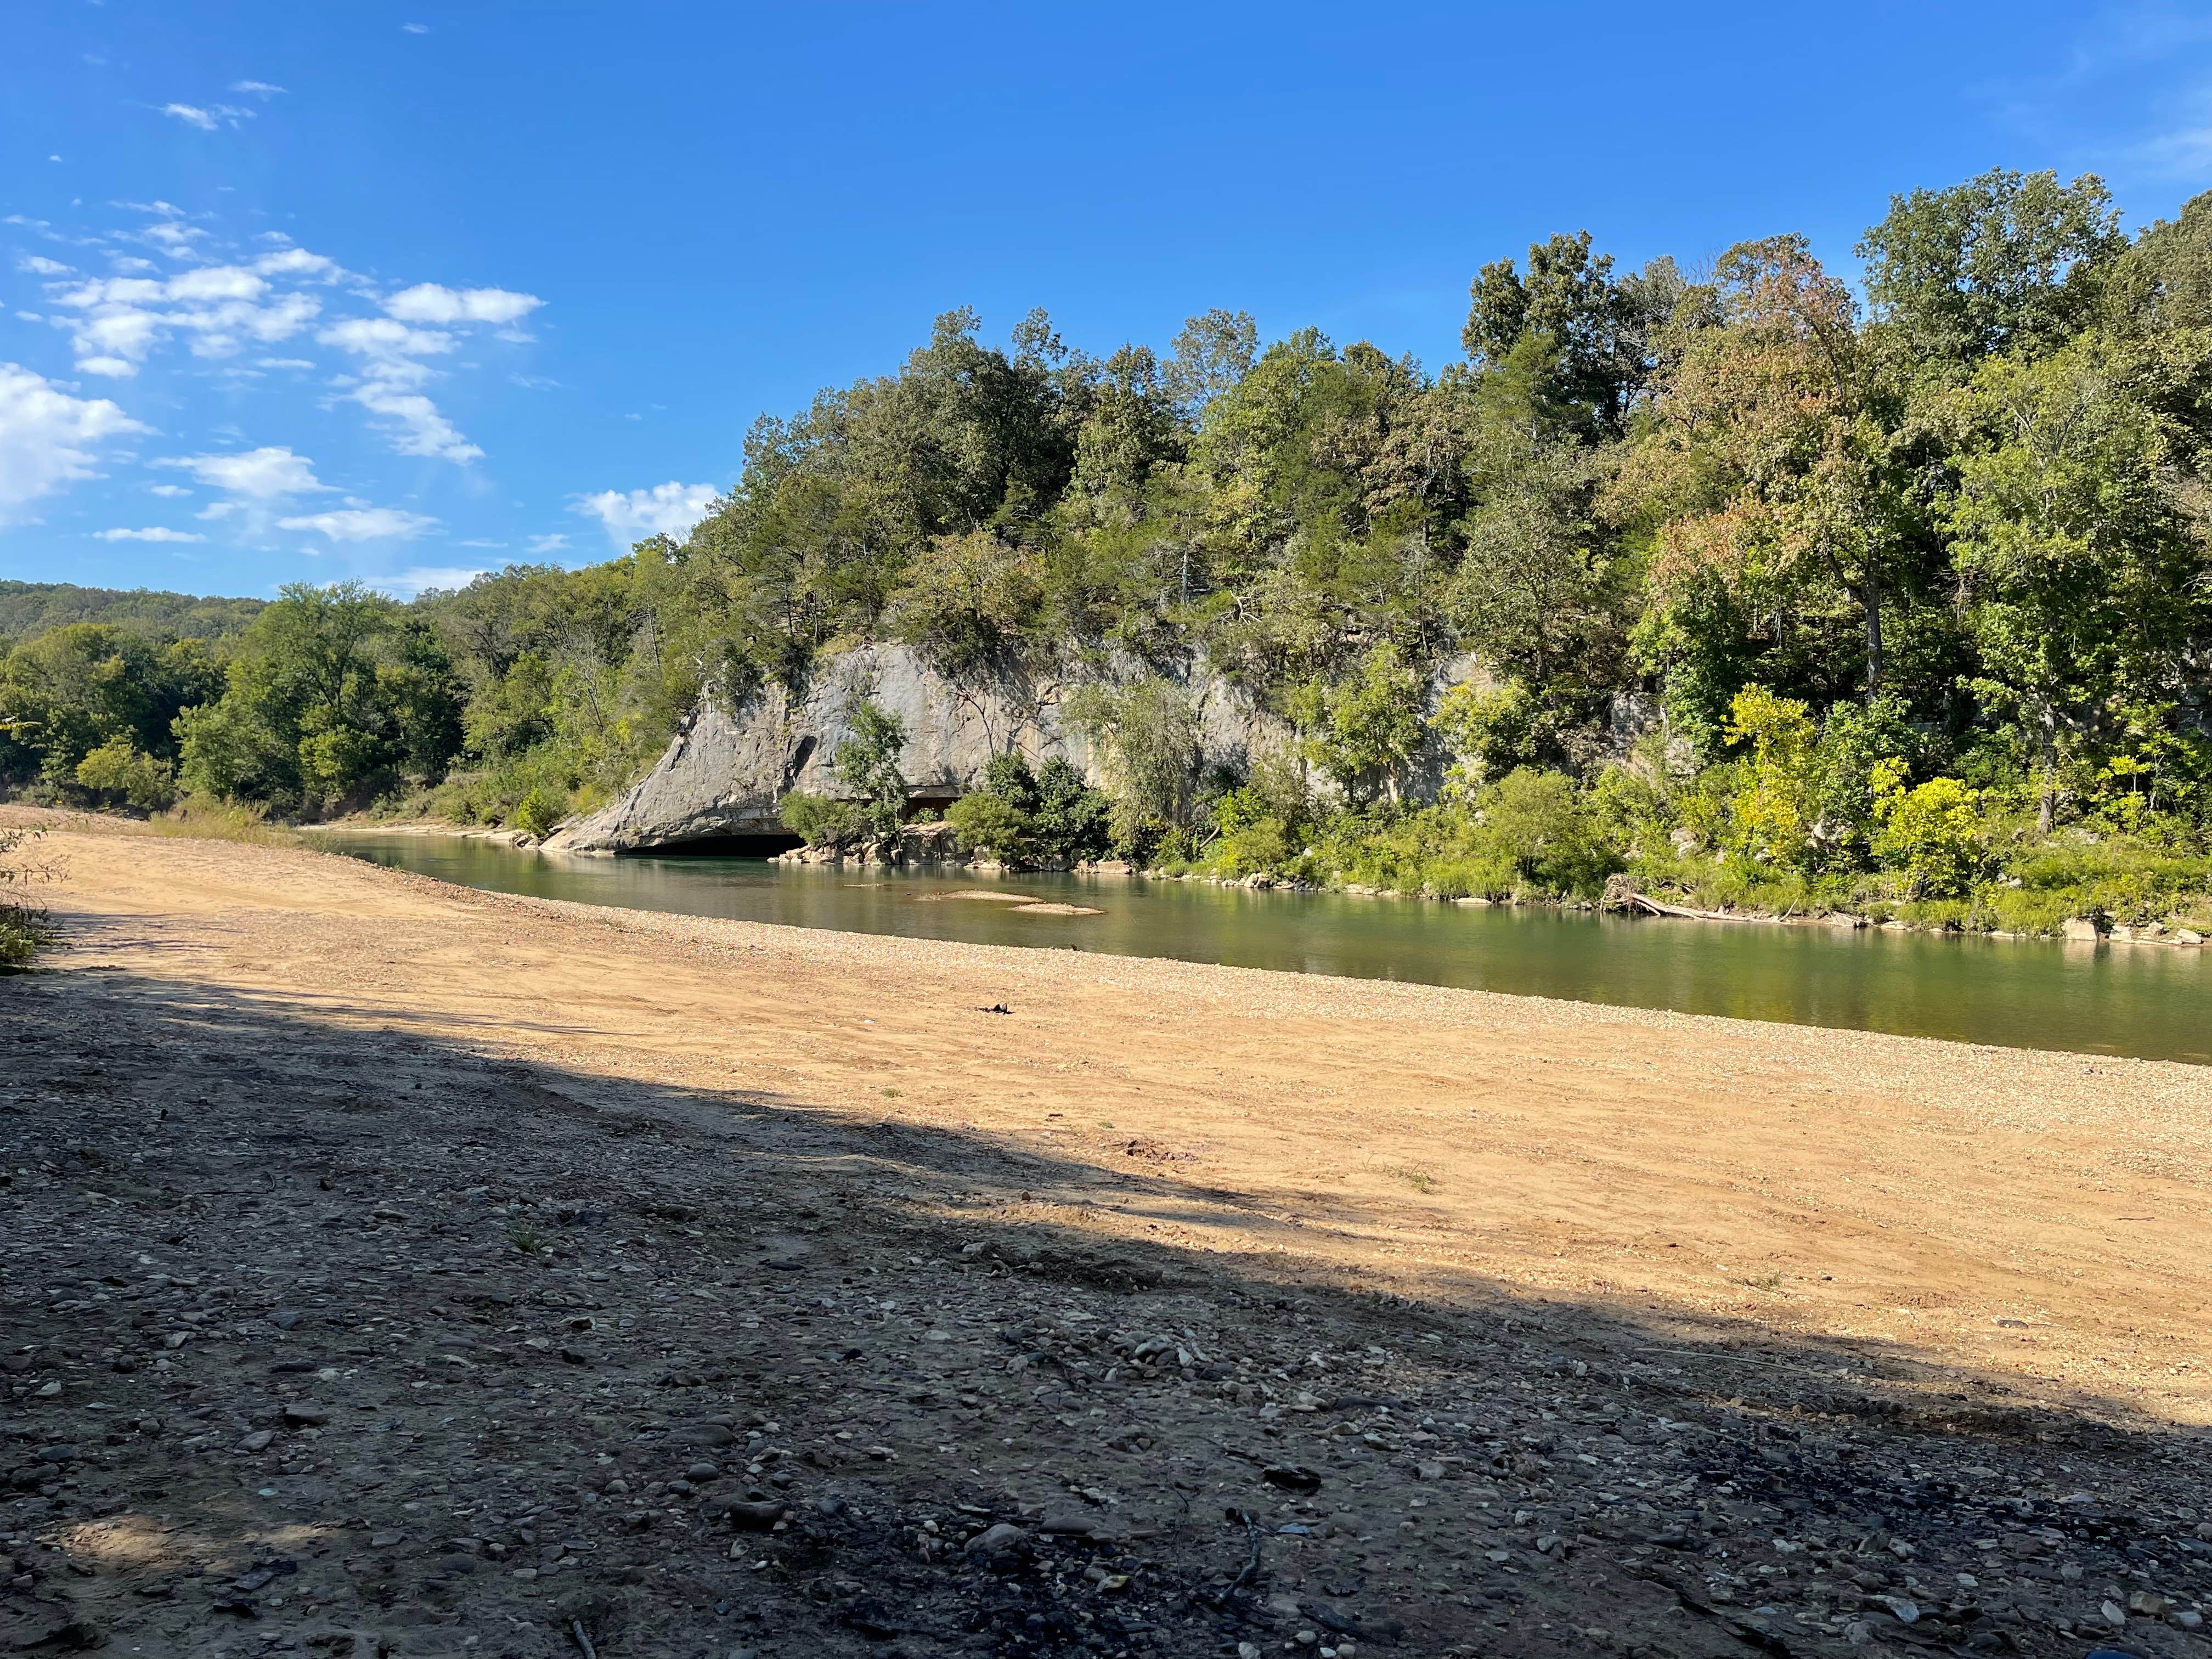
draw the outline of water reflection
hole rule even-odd
[[[1533,909],[1484,908],[1072,876],[990,878],[787,868],[755,860],[691,857],[560,858],[451,837],[385,836],[332,838],[334,849],[469,886],[593,903],[848,931],[1100,952],[1435,984],[1650,1008],[2027,1047],[2212,1062],[2206,1007],[2212,952],[2149,945],[2087,947],[1899,933],[1638,920]],[[998,890],[1099,910],[1096,915],[1045,915],[957,893]]]

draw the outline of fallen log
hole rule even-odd
[[[1776,919],[1724,912],[1708,911],[1664,903],[1640,892],[1632,892],[1626,896],[1630,903],[1642,908],[1652,915],[1684,919],[1718,921],[1748,921]]]

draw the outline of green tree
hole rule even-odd
[[[1658,329],[1668,318],[1684,287],[1671,259],[1657,260],[1637,276],[1615,280],[1610,255],[1593,255],[1589,231],[1530,245],[1525,277],[1508,258],[1485,265],[1474,281],[1462,341],[1471,361],[1495,368],[1533,348],[1542,357],[1541,395],[1574,425],[1590,434],[1617,434],[1650,379]]]
[[[1510,683],[1493,688],[1461,683],[1448,689],[1428,724],[1454,757],[1446,777],[1447,793],[1467,796],[1516,769],[1531,763],[1540,742],[1540,711],[1525,686]]]
[[[2093,318],[2107,262],[2126,246],[2105,185],[2091,174],[2066,185],[2049,171],[2026,175],[1998,168],[1944,191],[1917,190],[1893,198],[1889,213],[1858,245],[1868,294],[1877,315],[1904,333],[1916,353],[1966,364],[1999,352],[2029,353],[2055,348]]]
[[[1119,686],[1085,685],[1064,704],[1064,717],[1102,758],[1112,802],[1112,839],[1127,855],[1144,860],[1168,833],[1189,828],[1200,760],[1198,712],[1187,690],[1170,679],[1147,675]]]
[[[237,646],[222,698],[180,715],[181,775],[187,787],[207,793],[286,805],[325,805],[388,788],[408,775],[434,781],[459,745],[459,705],[441,647],[422,620],[356,582],[326,587],[295,583],[258,614]]]
[[[2126,703],[2154,701],[2189,675],[2185,655],[2209,623],[2204,541],[2194,501],[2200,439],[2174,411],[2206,400],[2202,368],[2149,346],[2117,343],[2094,332],[2043,359],[1989,358],[1955,405],[1962,429],[1957,480],[1945,513],[1982,668],[1975,690],[2010,726],[2037,773],[2039,827],[2053,825],[2063,767],[2111,736]]]
[[[137,750],[128,736],[118,734],[88,753],[75,768],[75,781],[110,804],[122,803],[149,812],[169,806],[175,795],[173,769],[168,762],[154,758]]]
[[[47,630],[0,658],[0,775],[19,782],[38,776],[52,786],[73,783],[79,763],[93,750],[120,738],[136,752],[168,762],[178,753],[171,727],[180,712],[219,694],[222,674],[197,640],[163,643],[121,625],[80,622]]]
[[[1731,831],[1738,850],[1753,860],[1792,866],[1804,862],[1818,803],[1817,731],[1803,702],[1777,696],[1763,686],[1746,686],[1734,700],[1728,734],[1732,742],[1750,748],[1743,783],[1731,803]]]
[[[1381,797],[1396,802],[1411,768],[1421,751],[1425,729],[1422,709],[1425,689],[1421,676],[1404,661],[1395,647],[1385,642],[1368,651],[1352,678],[1334,685],[1316,683],[1306,687],[1296,703],[1307,757],[1340,786],[1354,806],[1364,806]]]
[[[1873,839],[1872,852],[1884,866],[1905,872],[1914,896],[1954,897],[1966,893],[1986,861],[1977,793],[1954,777],[1936,777],[1909,789],[1905,787],[1905,769],[1899,761],[1879,762],[1870,779],[1878,825]]]
[[[851,734],[836,747],[831,766],[841,784],[858,797],[861,817],[867,828],[880,841],[896,836],[903,817],[908,784],[898,763],[908,739],[903,723],[897,716],[864,698],[847,710],[846,721]]]
[[[1816,634],[1835,610],[1856,611],[1863,641],[1856,676],[1869,698],[1879,695],[1885,669],[1884,614],[1908,512],[1878,404],[1881,387],[1857,330],[1855,305],[1846,288],[1823,270],[1801,236],[1739,245],[1720,261],[1709,320],[1688,331],[1653,411],[1627,453],[1610,505],[1617,517],[1642,526],[1650,543],[1645,644],[1676,660],[1711,653],[1730,627],[1778,638],[1795,627]]]

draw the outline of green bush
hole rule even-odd
[[[511,825],[537,837],[543,838],[568,815],[569,805],[567,793],[540,786],[532,789],[515,806],[508,820]]]
[[[1012,801],[994,793],[975,792],[961,798],[947,810],[946,819],[953,825],[964,851],[1008,863],[1026,861],[1031,848],[1031,821],[1030,816]]]
[[[174,771],[170,763],[138,751],[127,735],[118,734],[87,753],[75,769],[76,782],[110,804],[119,802],[148,812],[166,809],[176,797]]]
[[[1907,791],[1903,786],[1903,763],[1886,759],[1874,768],[1874,794],[1877,826],[1872,840],[1872,853],[1885,866],[1905,872],[1914,896],[1956,898],[1966,892],[1986,862],[1976,793],[1954,777],[1938,776]]]
[[[31,907],[0,898],[0,970],[13,971],[25,967],[46,942],[46,913]],[[26,881],[28,872],[15,861],[15,854],[36,832],[0,826],[0,890],[12,889]]]
[[[1621,864],[1618,853],[1608,844],[1571,779],[1561,774],[1520,767],[1477,795],[1475,807],[1481,828],[1477,842],[1490,856],[1510,864],[1524,879],[1549,893],[1594,896]]]
[[[794,791],[786,795],[779,805],[780,821],[811,847],[843,848],[859,841],[866,824],[860,810],[853,804],[825,796]]]
[[[1104,794],[1085,785],[1080,775],[1066,760],[1054,757],[1033,772],[1024,757],[1011,752],[995,757],[987,768],[984,787],[960,799],[947,813],[966,849],[1012,864],[1073,863],[1101,856],[1110,846],[1111,804]]]

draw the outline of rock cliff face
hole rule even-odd
[[[858,647],[823,665],[804,698],[794,699],[781,686],[763,687],[733,711],[703,704],[648,775],[609,806],[560,828],[546,845],[578,853],[641,850],[718,837],[781,833],[777,802],[790,789],[838,793],[830,762],[849,733],[847,713],[863,696],[901,718],[908,737],[901,763],[916,805],[944,805],[979,785],[994,756],[1016,750],[1036,762],[1064,756],[1094,783],[1102,781],[1097,758],[1078,734],[1064,727],[1060,708],[1082,680],[1058,679],[975,688],[947,680],[903,645],[881,644]],[[1289,729],[1220,678],[1200,670],[1188,682],[1199,709],[1201,744],[1207,760],[1243,769],[1255,745],[1289,739]]]

